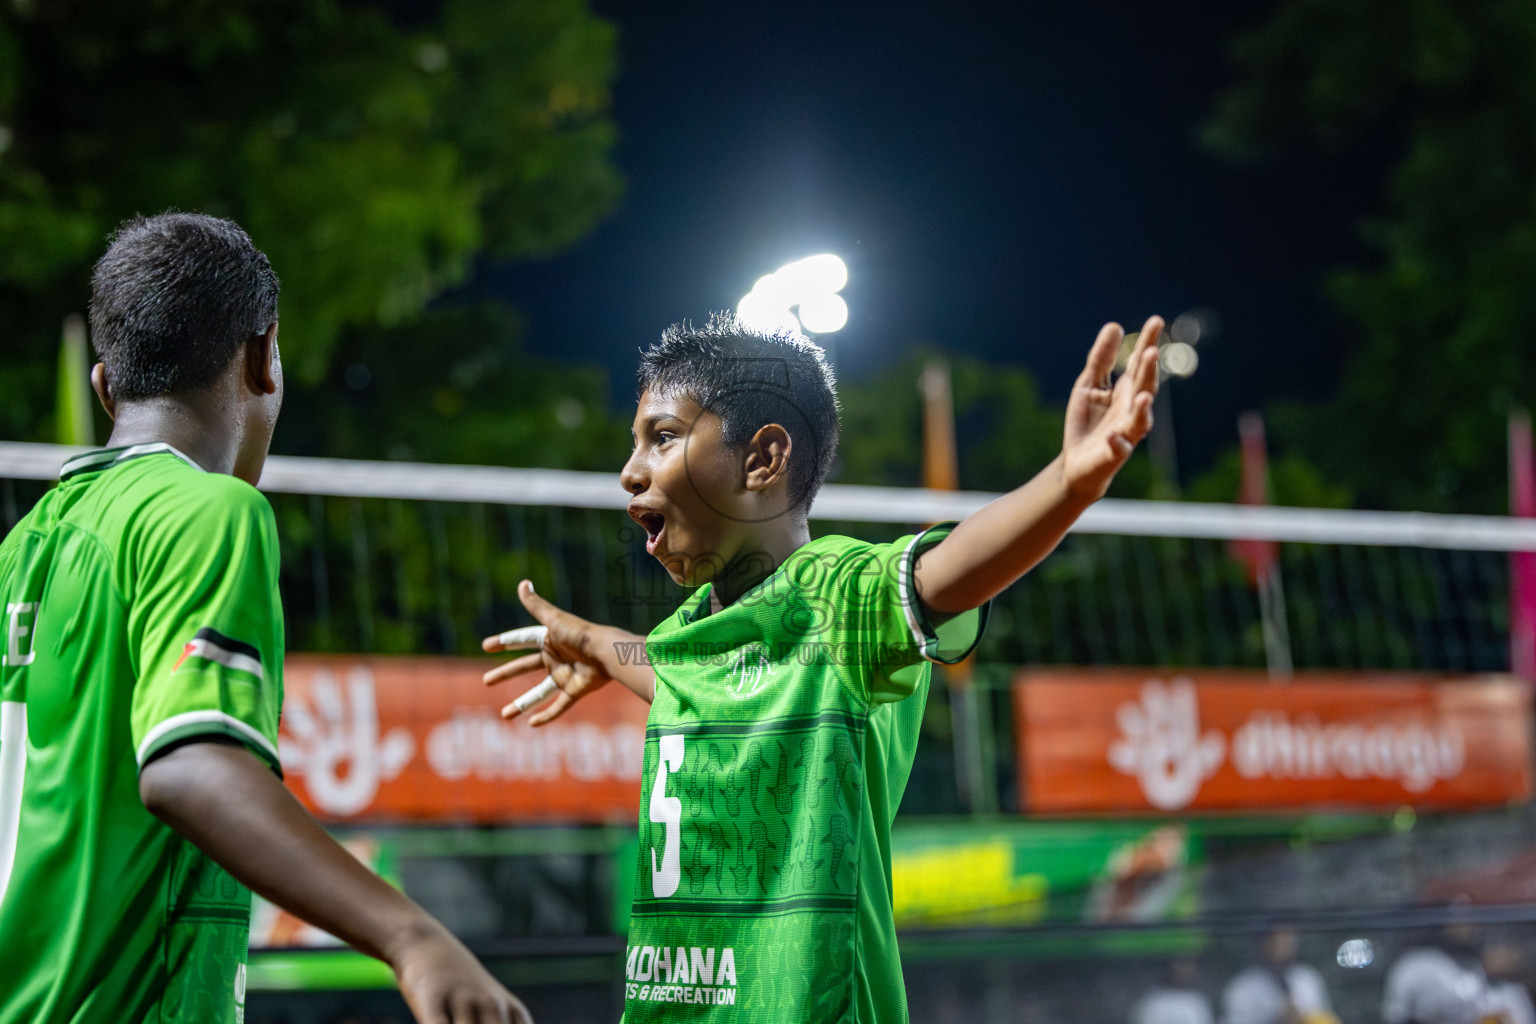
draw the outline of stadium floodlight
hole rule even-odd
[[[843,260],[834,254],[818,254],[785,265],[773,273],[758,279],[751,292],[738,303],[736,312],[738,319],[751,328],[770,331],[787,330],[793,332],[832,333],[846,326],[849,308],[838,293],[848,284],[848,270]]]
[[[847,285],[848,273],[846,265],[838,256],[831,254],[821,254],[801,259],[782,268],[773,275],[785,279],[796,296],[837,293]]]
[[[1201,340],[1213,337],[1219,331],[1219,318],[1214,310],[1199,309],[1180,314],[1158,339],[1158,355],[1160,379],[1174,378],[1187,379],[1194,375],[1200,364],[1200,356],[1196,347]],[[1139,331],[1124,335],[1115,368],[1123,373],[1139,338]]]
[[[776,301],[774,296],[754,291],[741,299],[736,308],[737,318],[749,329],[771,333],[785,331],[799,335],[801,326],[795,315],[786,304]]]
[[[848,319],[848,308],[841,296],[834,294],[810,295],[801,301],[798,308],[799,318],[805,329],[817,333],[828,333],[838,331],[844,327]]]
[[[796,301],[789,279],[777,273],[773,273],[759,278],[754,284],[751,294],[786,309]]]
[[[1160,369],[1167,375],[1182,378],[1187,378],[1193,375],[1199,364],[1199,356],[1193,345],[1182,341],[1174,341],[1160,347],[1159,355]]]

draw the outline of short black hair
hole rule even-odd
[[[807,512],[832,467],[839,439],[839,409],[834,376],[821,347],[794,332],[765,332],[748,328],[729,313],[714,313],[702,328],[685,321],[668,326],[658,341],[642,354],[638,375],[638,391],[688,397],[722,420],[724,443],[733,446],[745,444],[765,424],[778,423],[789,431],[801,457],[792,459],[789,469],[791,510]]]
[[[235,222],[206,215],[173,211],[126,221],[112,235],[108,249],[93,268],[90,314],[92,340],[115,399],[133,400],[203,389],[213,384],[249,338],[267,331],[278,318],[279,281],[266,257]]]

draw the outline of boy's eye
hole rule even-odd
[[[664,445],[678,438],[678,435],[669,431],[658,431],[658,437],[659,443]]]

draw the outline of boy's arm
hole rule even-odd
[[[147,808],[253,891],[391,966],[412,1012],[421,1024],[531,1024],[531,1016],[439,922],[372,872],[326,834],[264,763],[242,746],[218,742],[190,742],[148,763],[140,774],[140,796]]]
[[[1111,387],[1111,376],[1124,334],[1117,323],[1103,327],[1069,398],[1062,453],[1027,484],[999,498],[964,520],[941,542],[923,554],[915,567],[916,585],[923,604],[938,616],[953,615],[982,605],[1006,588],[1051,552],[1083,511],[1101,496],[1152,424],[1152,402],[1158,387],[1157,338],[1164,324],[1155,316],[1146,321],[1124,373]]]
[[[565,612],[536,594],[530,581],[521,581],[517,592],[525,608],[548,630],[540,650],[517,658],[484,674],[485,684],[492,685],[515,676],[544,669],[560,690],[552,702],[529,719],[530,725],[540,726],[559,717],[581,696],[616,680],[649,704],[654,698],[655,674],[646,657],[644,637],[614,627],[597,624]],[[499,635],[486,638],[481,645],[488,653],[507,649]],[[522,713],[511,703],[502,710],[503,717],[510,719]]]

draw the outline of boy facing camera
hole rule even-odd
[[[990,600],[1051,552],[1085,508],[1100,497],[1151,425],[1161,319],[1148,320],[1118,383],[1111,376],[1124,334],[1115,323],[1102,328],[1069,399],[1062,453],[1032,480],[968,517],[880,545],[838,535],[811,539],[807,516],[837,452],[838,414],[834,380],[819,347],[797,336],[754,332],[721,316],[701,328],[675,325],[642,357],[632,453],[620,476],[648,549],[678,584],[697,589],[646,638],[578,618],[545,602],[525,580],[518,594],[546,631],[541,648],[486,674],[488,684],[543,667],[560,691],[530,722],[537,727],[557,718],[587,693],[617,680],[650,704],[641,794],[640,857],[626,961],[626,1024],[679,1018],[752,1024],[907,1021],[907,1010],[892,911],[890,829],[911,769],[933,664],[959,662],[980,640]],[[487,651],[513,647],[500,636],[485,640]]]

